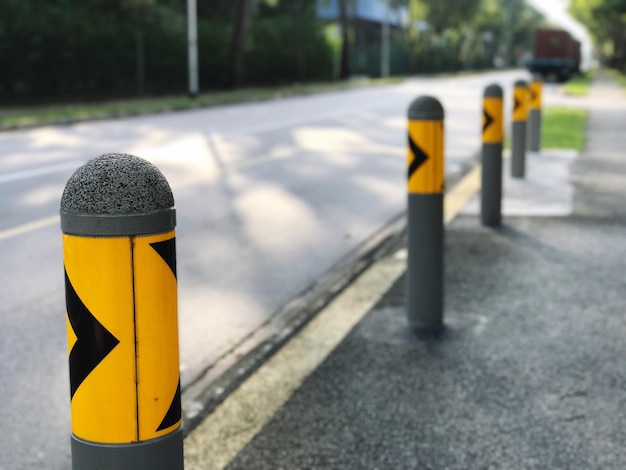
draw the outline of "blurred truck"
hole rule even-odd
[[[532,58],[528,59],[525,63],[526,68],[533,74],[541,77],[547,80],[555,80],[563,82],[580,72],[581,54],[581,43],[573,38],[567,31],[555,29],[538,29],[535,33],[534,49]]]

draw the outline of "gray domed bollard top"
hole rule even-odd
[[[416,334],[429,336],[438,334],[443,329],[443,234],[444,168],[444,111],[440,102],[431,96],[422,96],[411,103],[408,112],[408,175],[407,246],[408,250],[407,273],[407,311],[409,326]]]
[[[63,236],[72,429],[72,465],[74,470],[182,470],[184,466],[179,361],[174,199],[168,181],[154,165],[137,157],[121,154],[106,154],[90,161],[78,169],[67,182],[61,201],[61,225]]]
[[[498,226],[501,222],[502,176],[502,156],[504,129],[503,110],[503,90],[498,84],[492,84],[485,88],[483,102],[483,126],[481,196],[481,222],[487,226]]]
[[[511,176],[517,178],[524,178],[525,174],[526,144],[527,144],[527,125],[529,102],[529,95],[527,81],[519,80],[514,83],[514,99],[512,132],[511,145]]]

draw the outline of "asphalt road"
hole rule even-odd
[[[130,153],[153,161],[170,181],[176,201],[182,389],[267,320],[273,313],[317,280],[327,270],[405,208],[406,109],[411,100],[426,93],[440,98],[446,111],[446,174],[456,174],[480,149],[482,91],[491,82],[499,82],[507,92],[515,80],[528,77],[522,70],[453,77],[409,80],[399,85],[193,111],[12,132],[0,134],[0,254],[4,268],[0,274],[0,327],[4,335],[0,345],[0,420],[8,426],[0,445],[0,469],[67,469],[70,461],[69,444],[70,425],[66,329],[61,240],[57,214],[62,191],[73,170],[93,157],[110,152]],[[546,98],[556,92],[556,87],[546,87]]]

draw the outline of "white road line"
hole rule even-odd
[[[52,225],[60,223],[60,216],[56,215],[51,217],[44,218],[39,220],[15,227],[4,231],[0,231],[0,240],[2,240],[10,238],[30,232],[42,228]]]
[[[56,173],[74,169],[76,169],[84,162],[74,161],[72,162],[68,162],[57,164],[37,167],[31,169],[13,172],[12,173],[0,174],[0,183],[5,183],[20,180],[31,178],[48,174]]]

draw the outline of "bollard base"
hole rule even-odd
[[[444,335],[446,330],[444,325],[442,324],[438,326],[427,326],[411,325],[411,330],[416,337],[421,340],[436,340],[441,339]]]
[[[444,198],[443,193],[429,194],[420,194],[410,193],[408,199],[407,224],[407,245],[408,249],[407,270],[407,313],[409,325],[412,329],[416,326],[435,329],[440,328],[443,323],[443,276],[444,272],[443,245],[444,234],[443,217],[443,210]]]
[[[533,152],[539,152],[541,145],[541,109],[532,109],[529,114],[528,125],[528,142],[529,150]]]
[[[514,121],[512,126],[511,149],[511,176],[514,178],[525,178],[525,169],[527,129],[527,125],[526,121]]]
[[[482,153],[482,177],[481,200],[481,220],[483,225],[494,227],[501,225],[502,176],[502,143],[496,144],[483,144]]]
[[[124,470],[128,469],[139,470],[184,470],[183,449],[183,430],[181,426],[177,431],[156,439],[130,444],[105,444],[86,441],[72,435],[71,439],[72,465],[72,470]]]

